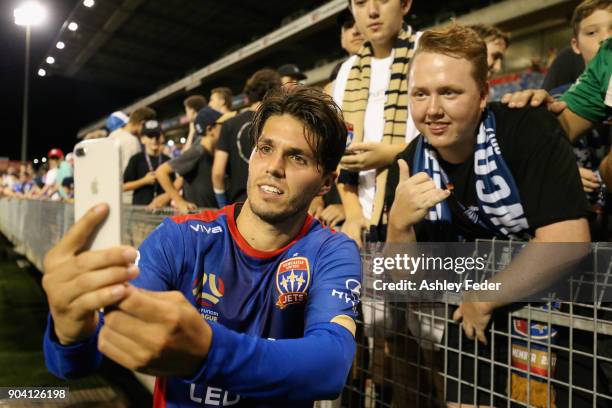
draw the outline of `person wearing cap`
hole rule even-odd
[[[66,195],[64,199],[65,202],[72,203],[74,202],[74,178],[71,176],[63,179],[61,185]]]
[[[279,67],[277,71],[281,78],[281,84],[287,91],[298,85],[308,77],[302,72],[300,70],[298,66],[294,64],[286,64]]]
[[[47,198],[52,197],[54,193],[58,191],[57,176],[58,168],[60,163],[64,157],[62,150],[58,148],[54,148],[49,151],[47,155],[49,167],[44,177],[44,185],[39,192],[35,193],[35,198]]]
[[[175,207],[182,213],[187,213],[200,207],[209,208],[216,208],[217,204],[212,186],[211,179],[214,151],[219,135],[221,124],[226,117],[219,112],[209,107],[205,107],[199,111],[195,119],[194,126],[197,136],[192,146],[181,155],[164,164],[157,170],[156,174],[161,185],[167,194],[174,202]],[[183,178],[183,196],[180,195],[178,190],[169,177],[175,173]]]
[[[137,205],[147,205],[152,202],[154,198],[164,192],[162,188],[156,180],[155,171],[161,164],[171,159],[161,153],[161,145],[162,131],[159,124],[155,119],[144,122],[140,139],[145,151],[136,154],[131,157],[125,170],[123,176],[124,183],[123,188],[124,191],[134,191],[132,199],[132,204]]]
[[[127,124],[129,120],[128,115],[121,111],[116,111],[111,114],[107,119],[106,124],[106,128],[110,134],[111,133],[116,130],[121,128]]]

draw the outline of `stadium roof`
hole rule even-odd
[[[275,68],[285,63],[296,63],[304,70],[325,66],[343,56],[334,16],[348,4],[346,0],[303,0],[297,1],[277,0],[95,0],[95,5],[89,9],[79,1],[52,43],[47,53],[56,59],[51,67],[43,60],[39,63],[51,75],[58,75],[110,85],[139,93],[145,98],[126,108],[130,110],[139,105],[154,104],[162,116],[175,114],[180,105],[176,100],[191,91],[204,92],[215,86],[229,86],[235,91],[242,89],[244,81],[255,70],[266,66]],[[451,17],[467,16],[466,22],[487,21],[504,29],[517,28],[511,21],[523,21],[537,10],[549,15],[552,6],[563,6],[562,14],[574,7],[576,0],[446,0],[432,1],[414,0],[409,16],[411,25],[422,28],[449,21]],[[79,25],[77,31],[69,31],[68,24],[73,21]],[[97,122],[82,129],[80,134],[98,126]],[[58,41],[65,42],[65,48],[59,51],[55,46]]]
[[[51,74],[61,75],[148,91],[217,59],[229,52],[247,44],[293,19],[323,4],[325,0],[278,1],[274,0],[245,1],[239,0],[196,0],[96,0],[94,6],[89,8],[78,2],[47,53],[55,58],[55,64],[45,68]],[[69,30],[67,24],[74,21],[79,25],[75,32]],[[59,40],[66,45],[61,51],[55,47]],[[308,54],[314,52],[305,47],[296,51]]]

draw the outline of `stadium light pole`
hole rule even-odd
[[[30,45],[31,27],[41,24],[46,19],[46,10],[38,1],[28,1],[14,10],[14,20],[16,25],[26,27],[25,49],[24,90],[23,108],[21,160],[25,164],[27,157],[28,121],[28,111],[30,64]]]

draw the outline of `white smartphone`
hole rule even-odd
[[[89,244],[88,249],[94,250],[107,248],[121,244],[122,224],[122,184],[120,144],[116,139],[103,138],[83,141],[77,144],[74,149],[74,201],[75,221],[79,219],[92,207],[101,203],[107,203],[110,210],[108,216],[98,229]]]

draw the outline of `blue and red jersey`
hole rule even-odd
[[[137,261],[141,273],[132,283],[136,286],[155,291],[180,290],[212,327],[213,337],[209,355],[198,373],[192,378],[166,378],[156,380],[155,406],[164,407],[192,406],[232,406],[237,407],[312,406],[313,400],[331,398],[340,392],[351,364],[355,349],[353,336],[347,328],[353,324],[361,287],[361,266],[359,253],[355,243],[343,234],[333,232],[309,216],[293,241],[278,250],[266,252],[253,249],[240,234],[236,226],[236,217],[241,205],[232,205],[220,210],[166,219],[140,245]],[[45,341],[45,358],[51,372],[65,378],[86,374],[96,368],[102,358],[96,348],[95,337],[83,343],[62,347],[54,338],[51,318]]]

